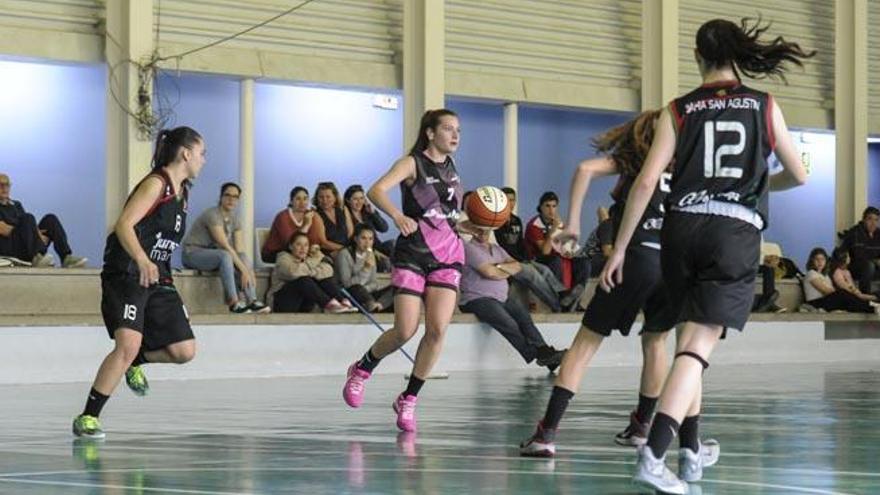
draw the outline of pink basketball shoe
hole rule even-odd
[[[357,408],[361,406],[364,395],[365,381],[370,378],[371,373],[357,367],[357,361],[349,367],[347,374],[347,379],[344,386],[343,393],[343,397],[347,405],[353,408]]]

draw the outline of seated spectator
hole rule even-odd
[[[343,295],[333,277],[333,268],[326,260],[318,244],[310,245],[307,233],[295,232],[291,239],[288,250],[278,253],[271,277],[271,286],[266,300],[274,312],[284,313],[299,312],[310,312],[317,306],[329,313],[341,313],[357,311]]]
[[[597,211],[598,225],[590,234],[586,242],[585,250],[590,261],[590,266],[591,276],[597,276],[602,270],[607,259],[613,251],[614,236],[615,236],[613,221],[610,217],[609,210],[604,207],[599,207]]]
[[[475,314],[478,319],[494,328],[516,349],[528,364],[535,360],[537,365],[546,367],[552,372],[561,362],[564,352],[547,345],[531,318],[527,309],[508,293],[509,288],[507,279],[521,269],[521,265],[497,245],[490,242],[490,230],[482,230],[469,241],[465,243],[465,256],[466,260],[461,281],[460,303],[462,311]]]
[[[876,312],[880,305],[872,304],[868,301],[849,292],[835,288],[834,284],[828,275],[827,252],[821,248],[814,248],[810,253],[806,266],[808,271],[803,281],[803,286],[806,303],[813,307],[827,311],[843,310],[851,312],[868,313]]]
[[[313,201],[319,221],[314,222],[315,238],[324,253],[335,256],[337,252],[349,245],[354,230],[352,217],[348,210],[343,207],[343,202],[334,183],[330,182],[320,182],[318,186]]]
[[[34,267],[54,267],[54,257],[46,252],[52,243],[61,261],[62,268],[79,268],[85,266],[87,258],[74,256],[68,242],[66,233],[59,219],[53,214],[47,214],[37,223],[34,216],[26,211],[20,202],[12,199],[10,194],[12,184],[9,176],[0,173],[0,257],[14,258],[30,263]]]
[[[390,256],[393,249],[394,242],[392,240],[380,241],[377,234],[386,232],[390,229],[387,221],[383,218],[378,210],[373,207],[368,200],[361,185],[356,184],[347,188],[343,196],[345,204],[355,228],[359,225],[363,224],[369,226],[376,233],[375,248],[386,256]]]
[[[787,308],[781,307],[775,304],[779,296],[778,290],[776,290],[775,281],[785,277],[785,270],[782,263],[782,252],[779,244],[763,242],[761,244],[761,263],[757,271],[762,278],[762,290],[761,294],[755,296],[752,308],[752,312],[768,312],[781,313],[787,311]]]
[[[872,293],[871,282],[880,278],[880,234],[878,230],[878,223],[880,223],[880,210],[875,207],[868,207],[863,211],[862,221],[849,229],[842,234],[841,246],[849,253],[851,261],[850,265],[853,275],[858,282],[858,287],[861,292],[867,294]]]
[[[267,263],[274,263],[278,253],[285,250],[290,239],[295,232],[307,233],[311,243],[316,244],[317,240],[314,235],[313,221],[315,214],[309,203],[309,195],[308,190],[300,186],[296,186],[291,190],[288,207],[276,214],[267,239],[261,249],[261,259]]]
[[[849,269],[850,259],[849,253],[841,246],[833,250],[831,260],[829,264],[829,272],[831,275],[831,279],[835,288],[846,292],[866,302],[877,302],[877,295],[862,293],[856,285]]]
[[[509,187],[505,187],[501,189],[505,194],[510,205],[511,213],[509,220],[503,225],[494,230],[497,244],[501,247],[515,260],[520,262],[527,261],[529,258],[525,245],[523,234],[523,225],[520,217],[513,213],[515,209],[517,198],[515,189]]]
[[[558,212],[558,197],[553,191],[547,191],[540,197],[537,215],[528,222],[525,234],[526,248],[529,256],[550,268],[568,291],[561,301],[562,307],[572,310],[578,309],[578,303],[587,283],[590,273],[589,259],[582,257],[564,257],[553,249],[552,238],[562,229],[563,225]]]
[[[235,210],[239,202],[241,190],[237,184],[229,182],[222,185],[219,206],[206,209],[195,221],[183,240],[182,260],[184,267],[204,271],[218,270],[224,289],[225,302],[232,313],[247,313],[251,312],[266,313],[271,309],[256,298],[256,277],[250,261],[244,253],[244,237],[240,220]],[[245,294],[242,301],[240,291]]]
[[[498,240],[497,244],[501,247],[515,260],[520,262],[522,269],[510,279],[515,283],[523,285],[554,312],[561,311],[559,293],[567,290],[547,266],[529,260],[524,241],[522,222],[518,216],[512,213],[507,223],[494,230],[494,236]],[[506,187],[502,189],[507,197],[512,212],[515,208],[516,204],[516,191],[512,188]]]
[[[380,289],[377,277],[377,254],[373,249],[375,233],[369,225],[362,223],[355,227],[354,243],[340,251],[335,261],[336,275],[339,282],[361,305],[371,312],[385,311],[393,306],[393,288],[389,286]]]

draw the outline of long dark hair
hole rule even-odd
[[[155,147],[151,165],[152,171],[157,171],[166,167],[176,159],[182,147],[190,148],[199,142],[203,141],[202,136],[192,128],[184,126],[180,126],[173,129],[161,129],[157,135]]]
[[[823,270],[822,269],[822,274],[828,274],[829,262],[828,264],[829,257],[827,252],[824,248],[816,247],[810,251],[806,265],[806,270],[816,270],[816,266],[814,261],[815,257],[819,255],[823,255],[826,259],[826,264]]]
[[[606,155],[613,160],[618,170],[622,175],[637,176],[650,149],[653,140],[656,127],[655,123],[660,114],[660,110],[650,110],[641,113],[632,120],[613,128],[592,139],[593,146],[596,151]]]
[[[427,134],[427,129],[435,130],[440,124],[442,117],[447,116],[459,117],[456,113],[449,109],[441,108],[443,109],[429,110],[424,113],[421,119],[417,138],[409,153],[414,155],[427,149],[430,143]]]
[[[738,70],[750,78],[777,78],[785,82],[786,62],[802,67],[802,59],[810,58],[817,54],[815,50],[805,52],[798,43],[786,41],[781,35],[768,42],[760,41],[761,36],[770,28],[770,24],[763,25],[761,19],[743,18],[739,26],[729,20],[717,19],[706,22],[699,29],[696,35],[696,49],[703,62],[706,69],[720,68],[731,64],[735,74],[739,78]]]

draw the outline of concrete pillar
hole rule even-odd
[[[152,149],[151,138],[128,113],[137,110],[140,81],[138,69],[134,64],[123,62],[129,59],[140,62],[147,60],[154,49],[152,36],[153,0],[115,0],[106,3],[106,57],[109,70],[113,70],[113,77],[109,78],[107,94],[107,120],[105,218],[108,229],[114,224],[120,214],[127,195],[142,177],[149,171]],[[148,95],[152,95],[152,85],[150,80],[145,89]]]
[[[641,103],[642,110],[656,109],[665,105],[679,93],[679,65],[678,61],[679,39],[679,0],[649,0],[642,2],[642,70]]]
[[[436,109],[445,107],[445,0],[405,0],[404,5],[403,71],[404,107],[404,150],[409,149],[415,141],[421,117],[427,109]]]
[[[856,221],[861,219],[861,213],[867,205],[867,86],[868,82],[867,37],[867,0],[835,0],[835,120],[836,142],[836,179],[835,224],[837,231],[850,226]]]
[[[518,191],[518,103],[508,103],[504,105],[504,156],[503,185],[511,187]]]
[[[255,199],[254,176],[254,79],[243,79],[240,84],[240,168],[239,175],[242,188],[242,198],[240,204],[240,212],[243,230],[245,237],[245,253],[251,260],[255,260],[254,254],[258,248],[255,246],[254,225],[254,209]]]

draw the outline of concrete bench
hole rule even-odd
[[[20,268],[0,268],[0,278],[3,282],[3,289],[0,293],[0,316],[55,315],[100,315],[100,269]],[[192,315],[223,314],[229,312],[223,301],[221,280],[215,272],[201,272],[194,270],[182,270],[174,272],[175,284]],[[780,293],[778,304],[794,312],[803,300],[801,287],[796,280],[781,280],[775,285]],[[511,293],[539,313],[549,313],[549,309],[530,293],[514,285]],[[270,273],[268,269],[257,269],[257,294],[261,299],[267,291]],[[581,300],[584,307],[597,288],[597,280],[592,278]],[[380,274],[380,282],[387,284],[390,280],[389,274]],[[756,286],[756,294],[761,291],[760,281]]]

